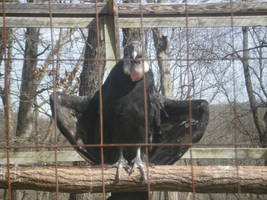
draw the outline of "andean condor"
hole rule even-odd
[[[124,48],[124,60],[117,63],[113,68],[102,86],[103,118],[103,144],[118,144],[145,143],[146,139],[145,128],[145,108],[144,99],[147,100],[148,137],[150,143],[160,143],[183,144],[185,145],[163,146],[154,146],[149,149],[149,162],[156,164],[172,164],[180,158],[187,150],[191,142],[198,142],[203,135],[207,125],[209,116],[208,103],[204,100],[192,100],[192,119],[189,120],[189,101],[177,101],[165,98],[155,91],[153,75],[147,64],[143,59],[141,42],[133,41]],[[87,147],[79,146],[79,144],[100,144],[99,99],[99,91],[92,96],[81,97],[75,96],[71,96],[60,93],[53,94],[50,96],[52,113],[57,116],[57,125],[61,132],[75,148],[86,160],[92,164],[101,164],[100,148],[96,147]],[[131,171],[136,167],[140,169],[143,180],[146,180],[146,175],[144,167],[143,149],[139,146],[125,146],[121,147],[104,147],[104,162],[117,168],[117,180],[119,180],[121,168],[132,165]],[[133,199],[139,199],[144,199],[145,193],[132,195]],[[110,199],[123,199],[123,195],[117,193],[112,195]],[[190,120],[192,127],[192,138],[190,138],[189,129],[189,124]],[[146,98],[144,98],[144,84],[146,87]],[[54,109],[54,102],[56,106]]]

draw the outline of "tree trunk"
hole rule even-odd
[[[88,36],[86,42],[84,62],[82,71],[80,77],[80,81],[79,95],[82,96],[94,94],[99,88],[98,81],[102,81],[98,79],[99,68],[100,66],[100,74],[102,80],[104,74],[105,58],[105,46],[104,42],[105,42],[104,38],[101,38],[103,30],[103,25],[104,25],[103,21],[104,19],[103,18],[99,18],[99,48],[98,45],[97,37],[96,24],[96,20],[92,22],[89,26],[88,32]]]
[[[11,34],[12,36],[12,29],[8,28],[6,32],[6,40],[7,44],[6,45],[7,49],[6,50],[6,54],[7,60],[5,61],[7,66],[7,71],[6,75],[7,75],[8,88],[6,88],[6,85],[3,89],[0,85],[0,96],[2,100],[4,107],[6,106],[6,99],[5,92],[7,89],[8,93],[8,97],[6,98],[10,99],[10,75],[12,68],[12,55],[13,45],[13,41],[10,37]],[[3,41],[2,29],[0,29],[1,32],[0,37],[1,41],[2,39],[0,52],[0,66],[4,56],[3,54],[4,52],[4,47],[2,43]],[[11,123],[11,109],[9,104],[9,120]],[[0,78],[2,76],[4,76],[4,74],[0,74]],[[5,108],[4,111],[6,111]],[[7,114],[6,112],[5,115]],[[11,132],[12,134],[12,131]],[[4,138],[4,135],[3,136]]]
[[[143,40],[144,42],[144,35],[140,29],[141,28],[125,28],[121,31],[123,31],[123,47],[127,45],[130,42],[136,40],[141,41]],[[136,0],[124,0],[123,3],[137,3],[140,1]]]
[[[194,166],[194,176],[196,192],[201,193],[234,193],[238,192],[237,182],[240,184],[241,193],[248,193],[267,194],[267,168],[263,166],[240,166],[238,175],[236,166]],[[57,171],[59,190],[61,192],[83,193],[92,192],[102,192],[102,172],[101,168],[76,167],[58,166]],[[160,190],[164,190],[186,192],[192,192],[192,170],[190,166],[153,166],[149,168],[149,179],[151,191]],[[55,191],[55,166],[39,166],[31,167],[10,167],[11,184],[14,189],[26,189],[48,191]],[[106,192],[124,192],[147,191],[147,184],[141,181],[140,173],[137,169],[130,176],[126,170],[123,170],[120,182],[115,182],[116,169],[112,168],[104,168],[104,174],[105,178],[104,180]],[[7,184],[6,167],[0,167],[0,188],[6,188]]]
[[[1,27],[0,30],[0,66],[4,57],[4,52],[5,52],[7,60],[5,61],[7,66],[7,74],[6,72],[7,77],[6,77],[8,84],[8,88],[6,88],[6,85],[3,89],[0,85],[0,95],[4,108],[6,105],[6,99],[5,92],[7,89],[8,93],[8,100],[10,97],[10,75],[12,68],[12,58],[13,42],[12,38],[9,36],[11,36],[13,31],[11,28],[7,28],[6,31],[6,51],[5,51],[4,51],[3,36],[3,30]],[[11,123],[11,109],[9,104],[9,120]],[[0,73],[0,77],[5,75]],[[4,111],[6,111],[5,108]],[[6,112],[5,115],[7,114]],[[12,134],[12,129],[11,132]]]
[[[135,40],[142,41],[143,38],[142,38],[140,29],[136,29],[124,28],[123,31],[123,47],[127,45],[130,42]]]
[[[170,64],[168,60],[168,41],[167,36],[164,36],[161,29],[157,28],[155,28],[151,31],[153,31],[153,38],[155,47],[157,54],[158,63],[160,72],[160,77],[161,89],[162,95],[166,96],[168,98],[172,98],[171,78],[170,69]]]
[[[18,117],[16,136],[21,137],[21,136],[28,137],[32,134],[33,128],[33,112],[32,107],[36,93],[37,87],[38,86],[35,81],[34,76],[34,71],[36,70],[37,64],[38,45],[39,41],[39,28],[27,28],[25,36],[26,40],[24,56],[25,60],[24,60],[22,76],[22,80],[20,92],[20,99]]]
[[[25,53],[24,57],[29,59],[24,61],[22,77],[22,80],[20,96],[20,101],[18,117],[17,131],[16,135],[19,136],[25,136],[25,137],[29,136],[32,132],[34,124],[33,123],[33,109],[32,109],[35,97],[36,97],[36,92],[39,85],[45,74],[45,69],[51,64],[52,54],[57,54],[58,56],[61,48],[69,39],[73,31],[66,31],[64,36],[60,32],[60,38],[55,44],[53,50],[48,55],[43,65],[42,64],[42,69],[37,69],[37,58],[38,52],[37,52],[39,36],[39,29],[33,28],[28,28],[26,32],[26,42]]]
[[[253,117],[254,123],[258,132],[260,140],[262,147],[266,147],[265,146],[267,142],[267,128],[264,126],[267,126],[266,120],[264,124],[264,119],[261,119],[260,116],[256,99],[254,93],[251,78],[248,59],[249,58],[248,45],[248,27],[244,27],[242,28],[243,34],[243,47],[244,51],[243,52],[243,58],[241,59],[243,66],[244,75],[246,87],[250,105],[251,110]],[[267,115],[267,112],[264,114]]]

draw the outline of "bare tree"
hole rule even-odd
[[[23,66],[22,79],[20,94],[20,101],[18,115],[18,119],[16,135],[19,137],[24,136],[28,137],[32,134],[33,128],[32,124],[33,120],[33,115],[32,108],[38,85],[35,78],[34,80],[34,74],[33,74],[37,67],[37,62],[38,47],[39,41],[40,29],[36,28],[27,28],[25,35],[26,40],[24,54],[24,58],[25,58]]]
[[[13,41],[11,37],[13,30],[10,28],[9,27],[6,31],[6,43],[7,41],[6,48],[7,46],[6,57],[7,59],[5,60],[7,69],[6,75],[8,75],[5,77],[8,81],[8,88],[6,88],[6,85],[3,89],[0,85],[0,96],[2,100],[4,107],[6,106],[6,100],[5,91],[7,90],[9,95],[7,98],[11,99],[10,98],[10,75],[12,68],[12,59]],[[0,66],[4,56],[3,53],[4,52],[3,37],[2,33],[3,33],[2,29],[0,29],[0,37],[1,41],[0,46]],[[4,77],[4,76],[5,75],[0,73],[0,77]],[[10,121],[11,119],[11,114],[9,117]],[[10,110],[10,107],[9,108]],[[10,115],[10,112],[9,113]]]
[[[267,131],[266,126],[267,128],[267,123],[266,119],[260,117],[259,109],[261,109],[257,101],[255,96],[255,92],[252,85],[252,81],[250,71],[249,61],[248,38],[248,32],[249,28],[248,27],[244,27],[242,28],[243,38],[243,56],[238,55],[242,63],[245,81],[246,88],[249,100],[251,110],[253,117],[254,123],[259,135],[260,141],[260,143],[264,148],[267,142]],[[267,116],[267,110],[264,115]],[[262,57],[261,53],[259,57]],[[265,164],[267,165],[267,160]],[[261,61],[259,64],[261,65]]]
[[[170,69],[170,65],[168,59],[169,55],[168,54],[168,48],[169,50],[168,43],[168,37],[164,35],[162,29],[156,28],[155,27],[152,31],[153,33],[153,37],[155,48],[157,55],[158,63],[160,71],[160,75],[161,89],[162,94],[167,97],[170,98],[172,97],[171,78]]]
[[[103,76],[104,75],[105,57],[105,51],[104,38],[100,38],[102,34],[101,34],[103,30],[103,19],[99,17],[99,23],[97,27],[96,24],[96,20],[95,20],[89,25],[88,34],[85,45],[85,51],[83,67],[80,77],[80,81],[79,95],[82,96],[92,94],[98,90],[99,86],[99,81],[101,81]],[[99,30],[96,30],[98,26]],[[99,80],[99,76],[100,78],[101,80]]]

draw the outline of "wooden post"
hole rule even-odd
[[[105,24],[104,28],[105,34],[106,56],[107,61],[106,62],[106,69],[105,74],[109,74],[109,73],[113,66],[117,63],[120,58],[120,39],[119,35],[118,16],[118,10],[116,1],[112,0],[109,0],[109,15],[105,16]]]

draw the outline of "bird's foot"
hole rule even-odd
[[[141,177],[144,182],[148,181],[147,180],[147,177],[145,171],[145,169],[146,163],[142,161],[140,157],[137,157],[133,159],[132,162],[133,165],[130,171],[130,175],[131,174],[133,173],[135,168],[139,168],[139,169],[141,173]]]
[[[117,168],[116,176],[116,180],[117,182],[119,181],[121,176],[121,172],[122,168],[130,169],[129,168],[129,166],[127,160],[122,157],[123,158],[120,158],[117,162],[112,165],[111,166],[115,168]]]

